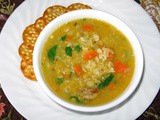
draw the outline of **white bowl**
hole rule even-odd
[[[142,49],[140,44],[137,38],[130,28],[123,22],[119,19],[114,16],[107,13],[95,10],[79,10],[71,12],[62,15],[58,17],[48,24],[43,30],[39,36],[37,41],[35,45],[33,56],[33,65],[36,77],[38,82],[42,88],[46,93],[49,97],[59,104],[69,109],[84,112],[96,112],[106,110],[114,107],[125,101],[134,91],[138,85],[141,79],[142,73],[143,73],[144,61]],[[118,29],[127,37],[131,44],[134,50],[135,58],[135,71],[133,77],[133,78],[127,89],[123,92],[121,96],[111,102],[107,103],[103,105],[91,107],[81,106],[76,105],[65,101],[58,97],[50,90],[45,81],[43,78],[43,77],[40,66],[40,59],[41,51],[43,46],[50,34],[54,31],[59,27],[64,24],[68,22],[80,18],[93,18],[108,22],[109,23],[116,27]]]

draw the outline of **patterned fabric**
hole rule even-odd
[[[10,103],[6,97],[1,87],[0,88],[0,120],[27,120],[21,115],[20,115]],[[0,31],[1,31],[6,21],[11,14],[24,0],[0,0]],[[158,0],[134,0],[139,3],[148,13],[150,15],[157,26],[157,29],[158,27],[160,32],[160,23],[159,25],[160,17],[160,1]],[[137,120],[160,120],[160,92],[159,92],[153,102],[149,107]]]

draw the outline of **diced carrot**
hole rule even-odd
[[[67,39],[67,41],[72,41],[72,37],[68,36]]]
[[[97,55],[98,57],[98,53],[96,51],[92,50],[89,50],[84,54],[83,59],[87,61],[88,60],[90,60],[96,57]]]
[[[94,25],[88,24],[84,25],[82,27],[83,30],[88,31],[88,32],[93,30],[94,27],[92,26]]]
[[[108,58],[107,56],[108,60],[112,60],[114,56],[113,54],[109,53]]]
[[[83,71],[80,65],[75,65],[74,68],[75,73],[80,76],[84,75],[83,74]]]
[[[108,89],[111,90],[115,90],[116,89],[116,85],[113,83],[111,83],[108,85]]]
[[[115,72],[119,73],[123,73],[127,67],[126,66],[123,62],[117,61],[114,63]]]

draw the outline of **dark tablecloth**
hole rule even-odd
[[[16,110],[11,104],[6,97],[1,87],[0,88],[0,119],[3,120],[26,120],[21,114],[16,111]],[[1,31],[5,23],[8,18],[12,13],[24,0],[0,0],[0,31]],[[159,92],[156,97],[152,103],[147,109],[137,120],[160,120],[160,92]],[[135,0],[139,5],[140,1],[139,0]]]

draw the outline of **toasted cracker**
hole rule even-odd
[[[66,13],[66,8],[62,6],[58,5],[54,5],[56,6],[52,6],[46,9],[43,15],[43,18],[46,24],[47,24],[57,17],[65,13]]]
[[[75,3],[71,4],[71,5],[67,7],[67,12],[74,11],[75,10],[88,9],[93,9],[89,6],[81,3]]]
[[[31,44],[35,44],[35,43],[37,39],[39,34],[36,29],[34,24],[31,25],[28,26],[28,28],[27,26],[22,35],[23,39],[24,42],[27,43]]]
[[[31,45],[33,44],[22,43],[20,46],[18,51],[20,56],[23,58],[21,59],[28,60],[26,59],[31,59],[32,57],[34,46]]]
[[[35,82],[36,78],[34,71],[32,63],[33,65],[32,60],[33,59],[29,59],[27,60],[22,60],[21,63],[21,70],[24,76],[29,79],[32,80],[34,80]]]
[[[39,33],[43,30],[46,25],[46,24],[43,17],[39,17],[41,18],[38,18],[34,24],[36,31]]]

